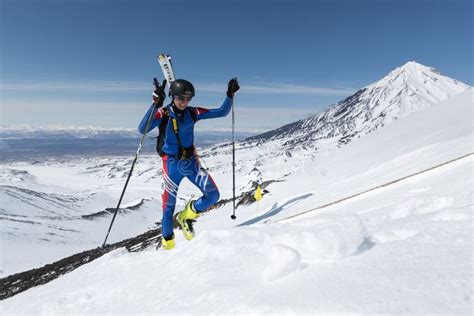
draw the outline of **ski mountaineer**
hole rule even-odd
[[[201,166],[194,147],[194,125],[199,120],[224,117],[229,113],[233,104],[234,94],[240,89],[237,79],[233,78],[228,83],[227,96],[220,108],[212,109],[188,106],[195,94],[195,89],[189,81],[182,79],[173,81],[170,88],[171,103],[163,107],[159,108],[165,98],[163,87],[156,88],[153,94],[153,103],[139,124],[138,130],[142,135],[157,127],[159,128],[159,136],[157,142],[157,150],[162,159],[163,164],[162,179],[162,206],[163,210],[162,225],[162,248],[169,250],[175,247],[173,228],[173,218],[178,190],[181,180],[186,177],[199,188],[203,195],[195,200],[191,199],[177,215],[177,221],[186,239],[191,240],[194,236],[193,222],[199,215],[217,202],[219,198],[219,191],[211,176]],[[147,131],[146,129],[149,115],[154,115]]]

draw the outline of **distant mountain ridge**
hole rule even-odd
[[[122,128],[118,127],[114,128],[110,128],[90,126],[75,126],[53,125],[41,126],[19,125],[12,126],[4,126],[0,127],[0,139],[45,138],[77,138],[81,139],[90,138],[112,138],[116,137],[131,138],[136,138],[140,135],[137,130],[132,128]]]
[[[248,138],[245,142],[260,143],[272,140],[278,141],[285,148],[304,147],[302,148],[315,148],[322,144],[329,143],[339,146],[347,143],[356,137],[367,134],[393,121],[411,114],[444,100],[471,87],[459,81],[442,75],[438,70],[411,61],[395,69],[382,79],[359,90],[351,96],[335,104],[323,112],[265,133]]]

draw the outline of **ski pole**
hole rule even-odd
[[[164,100],[160,100],[160,103],[155,105],[148,118],[144,134],[143,135],[138,146],[133,162],[124,186],[112,219],[106,236],[102,247],[106,246],[105,245],[117,214],[121,204],[124,195],[130,179],[133,172],[134,167],[137,161],[147,133],[149,127],[152,120],[155,109],[160,107],[163,103]],[[154,77],[154,84],[156,89],[159,89],[160,87],[158,80]],[[165,88],[166,82],[166,78],[161,87]]]
[[[233,161],[232,163],[233,183],[233,214],[231,215],[231,219],[235,220],[236,218],[235,212],[236,206],[236,204],[235,199],[236,201],[235,192],[235,128],[234,109],[234,102],[232,105],[232,157]]]

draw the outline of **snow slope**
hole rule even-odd
[[[271,184],[259,205],[244,206],[237,210],[238,221],[229,220],[230,205],[201,217],[196,226],[199,235],[189,243],[178,233],[177,248],[170,252],[152,250],[132,254],[125,251],[115,251],[48,284],[19,294],[0,303],[2,314],[19,313],[65,314],[76,313],[190,313],[207,314],[232,313],[333,314],[337,313],[434,314],[472,314],[473,159],[471,155],[427,172],[326,208],[289,219],[284,219],[315,207],[468,154],[473,153],[473,91],[469,90],[380,129],[338,150],[322,154],[316,162],[313,157],[301,158],[300,169],[296,169],[281,182]],[[227,176],[216,167],[216,181],[224,181]],[[222,182],[224,195],[229,195],[228,187]],[[271,177],[271,171],[262,167],[263,174]],[[182,191],[189,195],[189,187],[186,182]]]
[[[113,158],[94,158],[69,161],[45,161],[33,164],[24,162],[12,164],[0,168],[0,198],[2,202],[0,208],[0,217],[2,225],[2,237],[0,258],[2,276],[38,267],[87,249],[94,248],[102,244],[111,218],[106,215],[83,218],[115,208],[131,163],[131,158]],[[158,182],[158,170],[151,170],[153,164],[147,165],[145,157],[136,167],[137,173],[149,172],[138,181],[131,183],[121,207],[119,218],[127,218],[116,222],[111,240],[122,240],[141,233],[152,227],[160,217],[156,207],[160,202],[156,200],[160,184],[146,185],[149,180]],[[156,157],[150,157],[149,161],[155,161]]]
[[[138,140],[133,138],[134,132],[130,130],[68,127],[60,126],[34,129],[25,126],[18,128],[1,128],[0,133],[6,145],[8,139],[20,137],[21,144],[14,156],[24,156],[26,162],[10,162],[0,165],[0,200],[0,218],[2,226],[1,276],[40,266],[66,256],[101,244],[110,219],[106,212],[115,207],[133,158],[132,152],[128,157],[93,157],[98,154],[112,152],[118,148],[106,150],[113,142],[133,151]],[[381,80],[364,88],[360,92],[337,104],[318,116],[294,123],[290,129],[283,128],[236,144],[237,152],[237,193],[252,189],[254,181],[280,180],[305,174],[315,176],[315,187],[326,187],[328,169],[339,173],[330,176],[342,185],[340,178],[347,180],[349,174],[360,172],[352,166],[344,168],[331,163],[333,145],[345,144],[400,118],[404,120],[418,111],[468,88],[464,83],[441,75],[437,71],[414,62],[410,62],[391,72]],[[131,237],[153,227],[161,219],[160,175],[161,163],[155,154],[147,155],[143,151],[124,199],[124,206],[137,206],[131,209],[122,210],[111,234],[110,241],[116,241]],[[231,148],[228,144],[215,146],[201,151],[201,159],[208,168],[219,186],[222,198],[227,199],[233,195],[229,176],[231,169]],[[36,159],[28,163],[28,157],[36,157],[36,150],[32,155],[23,147],[25,139],[31,137],[28,148],[37,143],[37,138],[52,139],[52,144],[65,137],[78,137],[78,142],[61,142],[70,146],[63,150],[92,155],[81,159],[59,156],[54,159]],[[178,208],[191,196],[197,196],[201,193],[185,180],[180,191]],[[89,148],[81,143],[82,139],[105,139]],[[331,187],[331,192],[317,196],[330,201],[334,196],[335,188]],[[368,146],[367,150],[380,154],[380,149]],[[282,196],[289,194],[283,183]],[[272,192],[281,186],[272,183]],[[438,117],[436,124],[443,125],[443,120]],[[393,155],[379,158],[393,159]],[[20,249],[29,249],[27,255]],[[154,140],[146,139],[149,146]],[[54,150],[48,145],[45,150]],[[271,207],[263,202],[262,207]],[[98,213],[104,216],[89,216]],[[409,133],[404,137],[414,137]],[[123,138],[116,140],[117,135]]]

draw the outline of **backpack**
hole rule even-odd
[[[158,128],[159,128],[159,134],[157,140],[156,150],[159,156],[162,157],[166,154],[162,151],[166,135],[166,130],[170,119],[170,115],[168,107],[164,107],[163,110],[163,117]],[[178,159],[190,159],[194,153],[194,146],[187,147],[183,147],[178,133],[178,122],[176,119],[172,119],[173,125],[173,131],[177,138],[179,149]],[[197,115],[193,108],[186,108],[190,110],[190,114],[191,118],[194,123],[197,121]]]

